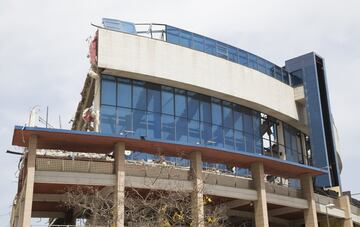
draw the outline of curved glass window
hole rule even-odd
[[[107,76],[102,76],[101,85],[101,99],[100,132],[138,138],[142,137],[148,140],[160,140],[183,144],[213,147],[234,152],[245,152],[262,155],[267,155],[266,151],[272,150],[273,144],[277,145],[277,120],[272,118],[274,122],[270,124],[261,113],[228,101],[185,90],[147,82]],[[285,124],[284,132],[286,159],[295,162],[303,163],[303,158],[299,131]],[[279,158],[277,154],[271,156]]]
[[[275,78],[280,81],[286,84],[290,85],[289,74],[285,70],[266,60],[262,58],[250,53],[232,46],[198,34],[174,27],[166,25],[165,32],[166,30],[166,42],[167,42],[193,49],[213,55],[245,66],[256,70]]]

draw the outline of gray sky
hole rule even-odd
[[[90,22],[100,23],[102,16],[137,22],[152,22],[165,23],[208,36],[252,52],[282,66],[287,59],[313,51],[325,58],[332,109],[340,135],[344,168],[342,175],[343,189],[360,193],[360,182],[357,177],[360,170],[360,155],[357,142],[360,138],[358,134],[360,110],[358,87],[360,80],[357,69],[360,65],[360,18],[359,13],[360,1],[356,0],[343,1],[327,0],[287,0],[259,1],[255,0],[219,1],[173,1],[169,0],[145,1],[134,0],[128,1],[22,1],[0,0],[0,74],[1,78],[0,101],[0,175],[2,182],[0,189],[0,223],[8,223],[12,200],[16,192],[17,182],[16,176],[18,156],[6,154],[7,149],[21,151],[10,144],[14,125],[22,125],[27,121],[31,108],[36,105],[41,105],[43,117],[47,104],[50,109],[50,123],[58,127],[58,116],[61,115],[63,127],[70,127],[67,123],[73,116],[80,97],[80,93],[89,65],[87,58],[87,48],[86,38],[94,33],[94,27],[90,26]]]

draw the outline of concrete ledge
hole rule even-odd
[[[146,177],[136,177],[130,176],[125,178],[125,186],[127,187],[142,188],[147,189],[168,190],[181,191],[179,190],[188,191],[192,191],[193,189],[192,183],[193,182],[189,181],[171,180],[167,179],[152,178]]]
[[[204,194],[206,194],[224,197],[244,200],[248,200],[252,201],[257,200],[257,193],[255,190],[245,189],[236,188],[217,185],[204,184]]]
[[[35,183],[41,183],[64,184],[72,184],[85,185],[108,186],[114,186],[115,184],[115,175],[111,174],[105,174],[83,173],[65,172],[45,171],[35,171]]]
[[[328,213],[328,215],[333,216],[339,218],[345,218],[345,213],[342,209],[336,208],[328,208],[326,213],[326,209],[325,205],[316,203],[316,209],[318,213],[324,214]]]
[[[271,193],[267,193],[267,202],[273,204],[279,205],[296,208],[302,209],[306,209],[308,208],[308,204],[306,200],[304,199],[290,197],[276,194]]]

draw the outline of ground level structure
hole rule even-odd
[[[126,226],[124,214],[124,193],[127,188],[133,188],[170,191],[175,190],[181,190],[193,192],[194,207],[192,215],[198,220],[197,226],[204,226],[204,214],[202,208],[204,195],[214,196],[227,205],[227,214],[231,217],[240,217],[244,219],[252,220],[255,226],[319,226],[325,226],[328,220],[332,226],[355,226],[360,224],[360,209],[350,204],[349,198],[346,194],[336,199],[314,193],[312,177],[322,173],[310,168],[298,167],[291,167],[285,176],[301,179],[301,189],[297,189],[271,184],[265,181],[265,174],[272,174],[271,162],[266,157],[250,158],[246,161],[252,173],[251,178],[240,177],[206,171],[202,169],[202,151],[191,148],[187,150],[191,164],[189,169],[166,166],[162,164],[147,165],[126,161],[124,157],[125,150],[134,146],[146,147],[146,141],[135,142],[130,139],[96,134],[97,133],[37,128],[16,127],[14,133],[13,144],[27,148],[26,159],[22,168],[18,193],[12,212],[11,226],[30,226],[31,218],[37,217],[56,218],[64,220],[63,224],[74,224],[79,211],[70,211],[59,205],[64,198],[63,192],[66,187],[71,185],[90,186],[97,186],[103,191],[109,190],[113,191],[114,200],[117,205],[114,214],[114,223],[118,226]],[[107,161],[51,157],[46,155],[36,155],[36,151],[42,149],[49,149],[64,150],[76,152],[114,153],[114,161]],[[153,144],[149,147],[155,146],[167,153],[165,144]],[[280,164],[278,168],[286,168],[286,163]],[[327,204],[334,204],[331,208]]]

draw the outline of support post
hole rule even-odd
[[[342,226],[345,227],[353,227],[353,222],[351,216],[352,213],[351,212],[350,199],[348,195],[342,195],[339,199],[340,208],[344,210],[345,216],[345,217],[342,221]]]
[[[19,226],[30,226],[31,224],[31,215],[32,211],[33,193],[34,186],[35,166],[36,153],[37,145],[37,136],[33,135],[31,135],[29,139],[28,150],[26,154],[26,173],[27,171],[26,179],[23,186],[24,194],[23,202],[19,203],[23,205],[20,208],[20,212],[23,214],[20,214],[20,221]],[[23,199],[21,198],[20,198],[20,202]]]
[[[307,174],[301,176],[301,185],[303,193],[304,198],[307,200],[308,204],[308,209],[304,209],[304,215],[305,227],[318,227],[318,222],[316,208],[315,200],[315,196],[313,188],[313,183],[311,175]]]
[[[114,211],[115,226],[118,227],[123,227],[124,225],[124,218],[125,209],[124,205],[125,193],[125,159],[124,155],[125,149],[125,144],[123,143],[119,143],[115,144],[114,154],[115,160],[115,168],[116,182],[114,191],[115,213]]]
[[[202,167],[202,163],[201,152],[192,152],[190,157],[191,165],[191,175],[193,183],[193,191],[191,195],[192,207],[192,213],[193,221],[191,226],[202,227],[204,226],[204,212],[203,191],[203,186]]]
[[[252,179],[253,177],[254,186],[257,192],[257,196],[258,198],[254,203],[255,226],[260,227],[269,227],[268,214],[267,206],[267,202],[264,177],[265,178],[264,172],[264,168],[263,163],[259,162],[258,162],[251,164]]]

